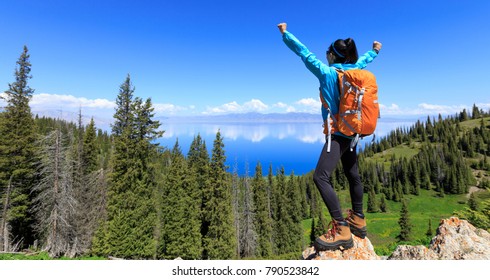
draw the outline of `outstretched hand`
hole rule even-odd
[[[374,41],[373,44],[373,49],[374,49],[378,50],[379,53],[380,49],[381,51],[382,45],[380,42],[376,41]]]
[[[286,31],[287,27],[287,24],[285,23],[281,23],[276,26],[280,29],[279,30],[281,33],[282,34]]]

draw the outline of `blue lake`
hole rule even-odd
[[[248,166],[248,175],[253,176],[257,162],[261,163],[264,175],[268,173],[268,169],[271,163],[275,174],[282,165],[287,175],[293,172],[298,175],[304,174],[314,169],[325,141],[325,137],[322,131],[322,126],[320,122],[281,122],[277,123],[271,122],[219,122],[215,123],[195,122],[162,122],[162,128],[166,131],[159,141],[162,146],[172,149],[177,139],[184,154],[187,155],[192,140],[198,133],[204,139],[211,156],[211,151],[218,129],[224,140],[228,171],[232,172],[235,166],[239,175],[245,175]],[[384,136],[397,127],[407,127],[413,124],[415,120],[386,120],[380,119],[376,132],[377,138]],[[372,136],[365,138],[361,143],[360,147],[372,140]]]

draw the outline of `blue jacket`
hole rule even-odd
[[[338,63],[331,66],[326,65],[321,61],[300,42],[294,35],[287,31],[285,31],[283,35],[283,40],[288,47],[302,59],[308,69],[318,78],[323,94],[323,96],[333,114],[337,114],[339,109],[339,98],[338,79],[338,75],[335,68],[344,70],[355,69],[362,69],[366,67],[368,63],[372,62],[377,55],[375,51],[371,50],[360,56],[356,64],[342,64]],[[322,105],[322,113],[324,122],[327,118],[328,112]]]

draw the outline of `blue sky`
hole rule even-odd
[[[319,113],[318,82],[297,57],[284,44],[275,25],[287,21],[289,30],[322,59],[329,44],[335,39],[353,37],[361,54],[370,49],[374,40],[382,41],[383,48],[378,57],[368,68],[377,76],[383,115],[399,117],[438,113],[449,114],[476,104],[485,109],[490,109],[490,91],[485,84],[489,77],[490,16],[490,1],[425,0],[405,1],[275,1],[227,1],[223,0],[135,1],[54,1],[1,0],[0,28],[2,35],[0,46],[0,92],[7,89],[14,78],[15,63],[24,45],[28,46],[33,66],[30,84],[36,91],[31,104],[34,112],[62,111],[66,113],[76,112],[81,105],[84,115],[110,118],[120,85],[130,73],[137,96],[152,98],[158,116],[180,115],[223,114],[229,112],[304,112]]]

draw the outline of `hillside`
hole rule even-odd
[[[399,243],[420,244],[428,245],[429,240],[427,233],[436,229],[439,220],[456,214],[471,221],[478,227],[489,229],[490,165],[488,158],[490,154],[490,115],[481,111],[475,105],[471,117],[464,111],[456,115],[443,119],[440,115],[437,119],[428,117],[426,123],[418,122],[411,127],[396,129],[378,142],[368,146],[360,153],[359,160],[361,176],[365,190],[365,209],[367,209],[368,235],[378,254],[385,255],[390,253]],[[410,239],[405,241],[399,239],[400,229],[399,223],[401,205],[403,200],[407,201],[412,227]],[[350,199],[347,188],[347,183],[340,164],[334,175],[333,181],[335,186],[343,186],[338,190],[343,209],[350,209]],[[304,221],[305,237],[311,232],[311,220]],[[470,207],[468,200],[474,200],[474,206]],[[470,199],[470,191],[474,193]]]

